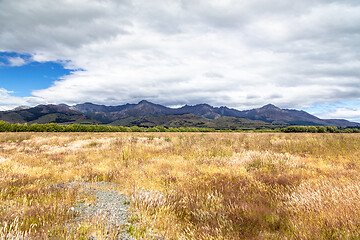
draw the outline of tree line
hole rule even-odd
[[[150,127],[148,128],[135,126],[129,127],[119,126],[97,125],[84,125],[80,124],[60,125],[55,123],[39,124],[35,123],[30,125],[26,124],[11,124],[0,120],[0,132],[213,132],[217,130],[210,128],[184,127],[174,128],[167,128],[162,126]]]
[[[252,130],[232,129],[228,129],[218,130],[213,128],[191,127],[180,127],[176,128],[170,127],[168,128],[163,126],[149,127],[142,127],[136,126],[128,127],[120,126],[98,125],[88,125],[78,124],[62,125],[54,123],[40,124],[35,123],[30,125],[26,124],[11,124],[4,121],[0,121],[0,132],[220,132],[240,132],[244,131],[267,132],[283,132],[288,133],[297,132],[320,133],[360,133],[360,129],[356,128],[350,128],[340,129],[334,126],[291,126],[272,129],[265,129],[267,128]]]
[[[339,129],[338,127],[332,126],[290,126],[280,129],[282,133],[283,132],[289,133],[294,132],[299,132],[318,133],[360,133],[360,129],[356,128],[349,128]]]

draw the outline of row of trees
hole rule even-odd
[[[279,129],[281,130],[281,132],[291,133],[289,132],[300,132],[319,133],[360,133],[360,129],[356,128],[352,128],[340,129],[334,126],[287,126],[289,127]]]
[[[53,123],[43,124],[33,124],[29,125],[25,124],[10,124],[0,120],[0,132],[213,132],[216,130],[212,128],[181,127],[179,128],[166,128],[162,126],[147,128],[135,126],[131,127],[116,126],[96,125],[85,125],[77,124],[65,125],[61,125]]]
[[[116,126],[98,125],[85,125],[77,124],[65,125],[61,125],[53,123],[43,124],[33,124],[29,125],[25,124],[10,124],[0,120],[0,132],[204,132],[227,131],[225,132],[242,131],[240,130],[233,130],[229,129],[223,130],[216,130],[212,128],[190,127],[168,128],[161,126],[147,128],[135,126],[131,127]],[[332,126],[288,126],[288,127],[277,129],[265,129],[255,130],[258,132],[265,132],[269,131],[290,133],[293,132],[325,133],[360,133],[360,129],[354,128],[339,129],[339,128]]]

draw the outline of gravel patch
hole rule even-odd
[[[80,203],[76,206],[69,209],[69,211],[72,211],[78,214],[78,217],[74,221],[80,221],[97,217],[100,219],[104,219],[104,227],[111,229],[122,229],[121,233],[118,237],[118,239],[130,240],[135,239],[126,232],[126,226],[128,226],[127,218],[131,215],[129,213],[130,203],[130,199],[124,195],[118,193],[118,191],[114,190],[117,185],[113,183],[103,182],[90,183],[82,182],[74,182],[69,184],[70,186],[83,188],[85,192],[90,194],[94,194],[96,198],[95,203],[91,205],[87,205],[84,203]],[[96,239],[95,237],[91,237],[88,239]]]

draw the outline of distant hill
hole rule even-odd
[[[346,120],[341,120],[337,121],[321,119],[308,113],[304,111],[295,110],[281,109],[271,104],[269,104],[259,108],[250,110],[242,111],[236,113],[238,117],[242,117],[255,120],[259,120],[275,124],[298,125],[304,125],[335,126],[342,127],[360,125],[356,123],[352,123]]]
[[[97,105],[89,103],[75,105],[73,109],[81,112],[95,119],[104,123],[111,123],[121,119],[145,117],[156,117],[172,115],[192,114],[203,118],[216,120],[221,117],[227,116],[228,117],[243,118],[265,122],[274,125],[311,125],[326,126],[349,127],[353,127],[360,126],[360,123],[356,123],[341,119],[321,119],[304,111],[284,109],[279,108],[271,104],[266,105],[260,108],[242,111],[225,107],[213,107],[207,104],[200,104],[192,106],[186,105],[180,108],[170,108],[143,100],[137,104],[129,104],[117,106],[111,106]]]
[[[124,119],[118,120],[112,123],[114,125],[129,126],[152,127],[158,126],[175,127],[173,128],[182,127],[203,127],[219,129],[239,129],[237,128],[245,129],[268,128],[274,127],[274,125],[261,121],[253,120],[242,118],[226,117],[226,116],[215,119],[209,119],[195,115],[190,113],[191,114],[173,115],[169,115],[157,117],[145,116],[137,118],[133,117],[129,117]]]
[[[11,123],[30,123],[28,124],[37,123],[41,124],[44,123],[56,123],[69,124],[73,123],[84,124],[94,124],[101,123],[77,111],[72,110],[65,106],[55,105],[40,105],[32,108],[22,108],[9,111],[4,111],[0,112],[0,120],[2,120]]]
[[[179,108],[171,108],[143,100],[136,104],[129,104],[114,106],[99,105],[90,103],[86,103],[69,106],[64,104],[56,105],[41,105],[31,108],[17,108],[13,110],[0,112],[0,120],[12,123],[57,123],[68,124],[72,123],[89,124],[106,124],[128,126],[141,126],[150,127],[155,126],[178,127],[186,126],[189,127],[208,127],[220,129],[229,128],[266,128],[293,125],[311,125],[326,126],[349,127],[360,127],[360,123],[356,123],[341,119],[321,119],[304,111],[279,108],[271,104],[258,108],[249,110],[241,111],[223,106],[221,107],[214,107],[207,104],[200,104],[192,106],[186,105]]]

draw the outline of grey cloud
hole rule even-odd
[[[126,33],[126,27],[131,25],[124,16],[124,20],[116,16],[123,16],[130,4],[124,1],[110,2],[112,1],[89,1],[85,0],[75,1],[62,1],[52,2],[41,0],[28,1],[28,0],[13,1],[9,0],[4,0],[0,2],[0,44],[3,50],[35,53],[39,51],[46,51],[59,49],[68,51],[76,49],[85,44],[95,41],[101,41],[117,35]],[[117,15],[117,10],[122,10],[121,14]]]
[[[278,94],[274,93],[276,94],[271,94],[269,97],[269,99],[273,100],[274,99],[278,99],[284,97],[280,94]]]
[[[256,99],[260,98],[260,96],[253,94],[248,94],[246,98],[246,99],[250,99],[248,100],[252,99]]]
[[[128,1],[102,0],[62,0],[50,5],[49,1],[41,0],[2,0],[0,4],[0,50],[31,53],[35,61],[65,61],[68,68],[85,70],[81,72],[75,72],[54,83],[51,88],[33,91],[32,103],[41,101],[73,103],[89,101],[105,104],[121,104],[145,99],[167,105],[194,104],[204,102],[217,106],[225,105],[240,108],[260,106],[270,102],[283,107],[300,107],[318,102],[334,102],[349,99],[359,99],[360,74],[359,70],[360,48],[360,1],[310,0],[296,1],[280,0],[272,1],[262,0],[244,1],[226,0],[222,1],[200,0],[153,1],[139,0]]]
[[[214,72],[207,72],[203,74],[205,75],[204,76],[208,78],[224,78],[224,76],[222,74]]]
[[[360,99],[360,89],[349,88],[346,88],[342,89],[335,89],[333,90],[331,95],[329,96],[334,95],[338,97],[338,98],[347,99]],[[331,98],[328,99],[331,100]]]

